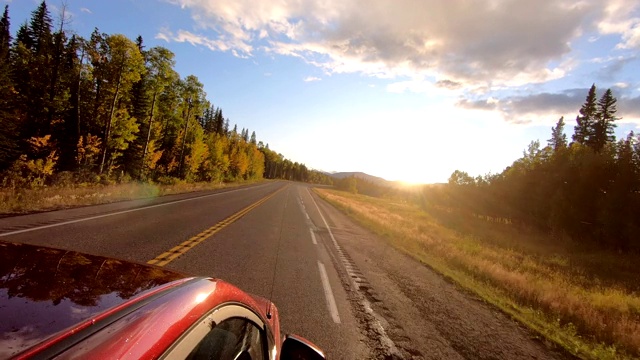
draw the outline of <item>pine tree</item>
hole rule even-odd
[[[63,89],[64,92],[68,92],[68,104],[62,113],[62,117],[64,122],[60,134],[58,134],[60,153],[58,168],[61,170],[71,171],[77,169],[77,145],[80,139],[80,103],[81,65],[84,58],[84,51],[82,48],[82,39],[73,35],[65,46],[63,60],[61,66]],[[82,49],[80,57],[78,51]]]
[[[26,49],[31,50],[33,47],[33,39],[31,35],[29,29],[28,24],[25,20],[25,23],[21,24],[16,34],[16,40],[13,46],[17,46],[18,44],[22,44]]]
[[[611,90],[607,89],[598,102],[597,107],[597,120],[594,126],[594,132],[593,139],[591,142],[595,151],[600,152],[607,143],[615,142],[614,130],[616,126],[615,121],[619,119],[619,118],[615,116],[617,109],[616,105],[617,99],[613,95]]]
[[[214,118],[215,123],[216,133],[220,135],[225,135],[225,120],[223,116],[222,111],[219,107],[216,111]]]
[[[19,143],[17,137],[18,133],[17,118],[12,110],[15,96],[13,89],[13,85],[10,74],[11,69],[9,60],[11,39],[10,32],[10,26],[8,10],[7,4],[2,18],[0,21],[0,172],[8,167],[19,155]]]
[[[586,144],[593,148],[592,144],[594,133],[594,126],[596,122],[598,109],[597,108],[596,87],[594,83],[591,87],[584,103],[579,111],[579,115],[576,119],[577,124],[574,129],[573,140],[581,144]]]
[[[38,8],[33,12],[29,28],[29,32],[32,38],[35,53],[44,53],[48,51],[48,46],[50,46],[52,42],[52,35],[51,31],[52,27],[52,19],[46,5],[46,1],[42,1]]]
[[[258,145],[257,144],[256,134],[254,130],[251,135],[250,143],[254,145]]]
[[[5,5],[5,9],[1,20],[0,21],[0,66],[7,63],[9,61],[11,41],[10,26],[10,21],[8,9],[8,5]]]
[[[556,152],[567,147],[567,138],[565,133],[564,135],[564,128],[565,124],[564,121],[564,117],[561,117],[558,121],[555,127],[552,127],[552,137],[548,141],[549,146]]]

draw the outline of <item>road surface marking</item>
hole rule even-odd
[[[86,221],[98,219],[133,212],[175,204],[204,198],[217,196],[250,189],[249,187],[212,194],[199,196],[186,199],[179,200],[153,205],[106,214],[99,215],[73,220],[63,222],[40,226],[19,230],[2,233],[0,233],[0,237],[2,237],[50,228]],[[255,186],[254,188],[265,186],[265,185]]]
[[[208,238],[212,236],[227,226],[239,219],[271,198],[284,189],[288,187],[287,185],[270,194],[232,215],[219,222],[213,226],[205,230],[180,244],[152,259],[146,263],[158,266],[164,266],[171,262]]]
[[[317,245],[317,243],[315,235],[313,229],[309,229],[310,231],[312,242],[315,245]]]
[[[308,188],[307,187],[307,191],[313,202],[320,216],[324,223],[326,228],[328,231],[333,243],[336,248],[336,249],[340,250],[340,248],[336,241],[334,236],[326,220],[322,214],[317,203],[316,202]]]
[[[318,264],[327,304],[328,309],[334,322],[338,324],[341,322],[338,312],[335,300],[328,278],[324,265],[318,260]]]

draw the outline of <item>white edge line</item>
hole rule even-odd
[[[0,233],[0,237],[2,237],[39,230],[61,226],[91,220],[128,213],[138,211],[164,206],[195,200],[227,194],[234,192],[243,191],[251,188],[243,188],[212,194],[199,196],[186,199],[179,200],[138,208],[121,211],[118,212],[100,215],[79,219],[36,227],[13,231],[4,233]],[[268,185],[268,184],[257,186],[260,187]]]
[[[307,187],[307,192],[308,192],[320,216],[324,223],[326,228],[328,231],[333,243],[336,248],[337,249],[338,249],[338,245],[332,232],[327,222],[319,208],[319,207],[308,188]]]
[[[338,324],[341,322],[338,312],[335,300],[328,278],[324,264],[318,261],[319,270],[324,290],[325,295],[327,302],[327,306],[332,318],[334,322]]]
[[[309,228],[311,229],[309,229],[310,231],[312,242],[315,245],[317,245],[317,243],[315,235],[313,229]]]

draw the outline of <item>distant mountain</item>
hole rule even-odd
[[[331,176],[338,179],[341,179],[349,177],[354,177],[365,180],[372,183],[379,185],[387,186],[391,186],[392,182],[382,178],[371,175],[361,172],[336,172],[334,173],[327,173],[327,175]]]

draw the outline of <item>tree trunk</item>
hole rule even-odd
[[[145,170],[145,165],[146,157],[148,149],[148,145],[150,141],[151,130],[152,128],[154,111],[155,103],[157,95],[157,90],[155,90],[153,95],[150,113],[149,120],[148,130],[145,143],[141,164],[140,176],[141,178],[144,176]]]
[[[186,139],[188,128],[190,114],[192,103],[191,105],[191,100],[189,97],[189,101],[187,113],[185,124],[185,129],[182,142],[180,158],[179,167],[179,176],[181,176],[183,163],[184,150],[185,148]]]
[[[118,75],[118,79],[116,85],[116,89],[112,103],[110,109],[110,113],[105,126],[105,131],[104,140],[101,158],[101,162],[99,170],[99,174],[102,174],[104,170],[104,166],[106,158],[108,147],[108,143],[110,136],[112,121],[118,97],[121,83],[122,71],[122,66]]]

